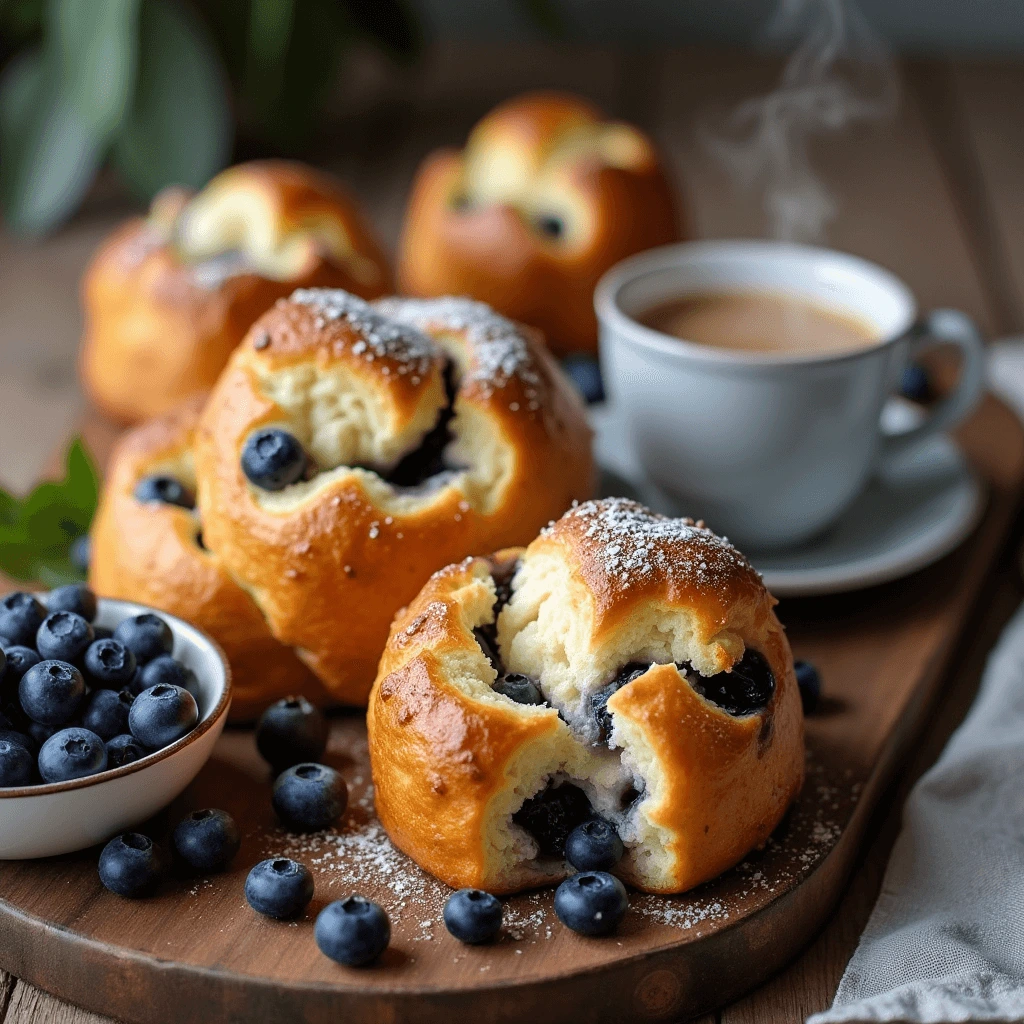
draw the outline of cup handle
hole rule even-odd
[[[936,309],[913,328],[909,340],[909,356],[924,348],[941,344],[950,344],[959,348],[962,355],[962,366],[959,380],[955,389],[933,407],[927,419],[919,425],[904,433],[883,435],[879,459],[881,467],[897,461],[926,438],[949,429],[965,419],[981,397],[985,381],[985,350],[980,334],[971,318],[959,311],[951,309]]]

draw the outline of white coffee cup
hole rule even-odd
[[[882,462],[899,464],[929,435],[950,429],[971,411],[984,389],[983,343],[968,316],[953,310],[936,310],[919,321],[916,302],[908,287],[887,270],[851,255],[816,247],[766,241],[705,241],[652,249],[619,263],[602,278],[595,292],[603,376],[609,397],[624,417],[636,456],[653,482],[680,500],[691,514],[750,550],[795,546],[824,530],[841,515]],[[637,318],[659,304],[693,294],[731,291],[780,293],[804,298],[872,324],[879,340],[848,353],[774,354],[715,348],[680,340],[643,325]],[[962,369],[956,390],[935,404],[921,425],[898,436],[884,432],[881,414],[912,354],[935,344],[955,344],[962,352]]]

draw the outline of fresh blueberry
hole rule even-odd
[[[58,660],[46,660],[40,662],[28,670],[20,680],[18,689],[21,706],[32,720],[43,725],[60,725],[69,721],[78,712],[86,692],[85,682],[79,670],[67,662]]]
[[[50,591],[46,599],[46,605],[49,612],[63,611],[72,612],[80,616],[90,623],[94,620],[97,612],[97,599],[92,590],[86,584],[70,584]]]
[[[565,846],[565,855],[570,864],[579,871],[607,871],[616,865],[623,855],[624,850],[622,841],[613,826],[606,820],[594,817],[578,826],[570,833]]]
[[[91,544],[89,535],[85,534],[78,537],[71,545],[69,551],[69,559],[74,567],[80,572],[84,574],[88,573],[90,560],[91,548]]]
[[[564,783],[558,786],[550,786],[524,802],[523,806],[513,815],[513,821],[532,835],[537,840],[541,855],[563,857],[568,836],[573,829],[591,816],[591,807],[588,799],[581,789],[569,783]]]
[[[5,684],[17,684],[27,671],[42,660],[41,656],[32,648],[20,645],[11,645],[3,653],[6,657],[6,673],[1,673]]]
[[[35,760],[31,752],[22,744],[6,739],[0,738],[0,788],[9,787],[17,787],[29,785],[33,782],[35,771]]]
[[[158,656],[172,653],[174,640],[172,631],[163,619],[152,613],[145,613],[124,620],[115,627],[113,637],[131,650],[139,665],[144,665]]]
[[[286,431],[276,428],[262,428],[250,435],[246,442],[241,455],[241,465],[246,478],[256,486],[269,491],[279,491],[301,479],[305,472],[307,464],[306,454],[297,439]]]
[[[504,695],[519,704],[534,705],[542,705],[546,703],[544,696],[537,684],[528,676],[518,673],[509,673],[498,678],[492,686],[495,691]]]
[[[44,725],[40,723],[30,721],[25,729],[25,733],[31,740],[37,753],[44,743],[50,738],[66,726],[62,725]]]
[[[83,727],[97,734],[105,741],[127,732],[130,708],[134,700],[133,695],[126,690],[119,691],[100,689],[91,693],[86,699],[81,721]]]
[[[129,734],[125,733],[114,737],[105,743],[108,760],[108,768],[119,768],[139,760],[146,756],[146,751],[136,739]]]
[[[193,869],[204,872],[212,872],[224,869],[238,852],[241,842],[240,832],[233,818],[224,811],[215,809],[196,810],[178,823],[173,832],[173,844],[178,855]]]
[[[742,716],[752,714],[764,709],[772,698],[775,688],[775,679],[767,660],[758,651],[748,648],[741,659],[730,671],[722,672],[710,677],[692,676],[694,689],[703,697],[719,706],[731,716]]]
[[[453,893],[446,902],[443,913],[444,922],[449,932],[459,941],[469,944],[478,944],[488,942],[495,938],[501,927],[503,911],[502,903],[492,894],[473,888],[464,888]]]
[[[110,840],[103,849],[99,861],[99,877],[105,887],[116,894],[128,898],[139,898],[152,894],[166,871],[166,860],[160,848],[147,836],[138,833],[126,832]]]
[[[328,728],[325,716],[304,697],[290,696],[278,701],[263,712],[256,727],[256,743],[260,754],[271,766],[276,774],[300,763],[318,761],[325,751],[328,737]]]
[[[245,883],[245,897],[250,906],[259,913],[279,919],[295,918],[302,913],[312,899],[314,888],[312,876],[303,864],[287,858],[274,858],[262,861],[251,869]]]
[[[48,615],[38,629],[35,647],[44,659],[53,659],[72,663],[80,659],[94,640],[94,634],[91,626],[87,620],[77,613],[66,611],[57,611]]]
[[[136,500],[143,503],[156,503],[169,504],[192,510],[195,506],[195,498],[191,491],[175,478],[167,475],[153,475],[143,478],[137,485],[133,494]]]
[[[926,402],[930,396],[931,391],[929,375],[926,369],[922,365],[913,363],[906,366],[901,373],[899,390],[902,396],[912,401],[920,403]]]
[[[6,661],[7,663],[6,653],[2,647],[0,647],[0,682],[3,682],[6,671]]]
[[[72,727],[57,732],[43,744],[38,757],[39,773],[46,782],[61,782],[85,777],[105,770],[107,766],[107,753],[102,739],[87,729]]]
[[[30,735],[19,730],[5,729],[0,729],[0,741],[4,741],[23,746],[30,754],[34,761],[38,751],[39,745]]]
[[[556,891],[554,905],[556,915],[565,926],[580,934],[588,936],[601,936],[613,931],[626,913],[629,903],[627,893],[622,883],[612,875],[602,871],[586,871],[572,876],[561,883]]]
[[[299,831],[318,831],[326,828],[337,821],[347,806],[348,792],[345,781],[337,771],[323,764],[306,763],[291,767],[279,775],[274,784],[272,794],[273,809],[287,826]]]
[[[590,699],[591,713],[598,727],[597,743],[608,743],[612,729],[612,716],[607,707],[608,701],[612,695],[629,683],[643,675],[649,669],[650,665],[632,662],[624,666],[609,685],[592,695]]]
[[[157,657],[140,668],[138,680],[134,685],[138,686],[138,692],[160,685],[169,685],[189,689],[186,685],[189,680],[189,674],[184,665],[177,661],[170,655],[165,654]]]
[[[17,592],[6,595],[0,600],[0,635],[7,637],[11,644],[34,647],[37,632],[46,615],[46,611],[42,604],[31,595],[23,592]]]
[[[798,660],[793,663],[804,713],[811,714],[816,710],[820,700],[822,687],[821,678],[817,668],[810,662],[803,660]]]
[[[132,703],[129,714],[129,727],[132,735],[146,748],[156,750],[172,744],[192,730],[198,721],[198,707],[193,696],[181,687],[160,685],[142,692]]]
[[[314,933],[317,945],[323,954],[338,963],[352,967],[366,966],[377,959],[387,947],[390,940],[390,923],[386,912],[377,904],[356,894],[345,899],[328,904],[317,917]]]
[[[133,679],[136,669],[136,660],[132,651],[119,641],[110,638],[96,640],[87,648],[83,661],[85,672],[91,685],[102,688],[119,689],[127,686]]]
[[[563,368],[571,380],[588,404],[598,403],[604,401],[605,395],[599,364],[595,357],[583,355],[567,357],[563,362]]]

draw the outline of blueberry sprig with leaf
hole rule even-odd
[[[54,587],[84,579],[84,568],[74,556],[75,543],[86,536],[97,506],[99,485],[97,472],[80,438],[75,438],[67,452],[64,478],[58,481],[41,483],[24,498],[19,499],[0,488],[0,572],[14,581],[40,583],[47,587]]]

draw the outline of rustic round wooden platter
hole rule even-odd
[[[808,722],[808,780],[795,806],[765,848],[713,882],[680,897],[631,894],[631,908],[617,934],[601,940],[586,940],[565,929],[554,916],[550,889],[507,899],[504,927],[496,944],[465,948],[446,933],[440,915],[449,891],[393,848],[374,816],[364,727],[359,714],[334,718],[327,760],[343,772],[351,789],[350,807],[337,829],[313,835],[291,835],[280,828],[269,805],[270,779],[247,729],[231,729],[222,737],[210,762],[183,796],[144,829],[161,842],[186,810],[220,806],[236,817],[243,831],[243,847],[228,873],[207,877],[172,877],[152,899],[132,902],[102,889],[96,875],[97,850],[45,861],[0,863],[0,967],[80,1006],[131,1022],[253,1021],[435,1022],[468,1012],[496,1022],[596,1021],[680,1019],[723,1004],[760,983],[797,953],[824,921],[842,890],[877,799],[937,697],[958,636],[963,632],[1006,537],[1024,480],[1024,433],[1006,408],[989,398],[959,438],[990,491],[988,511],[977,531],[957,553],[909,579],[848,596],[785,602],[779,607],[797,655],[814,659],[824,674],[827,698]],[[313,921],[322,906],[355,891],[382,902],[392,921],[392,944],[376,966],[352,971],[325,959],[314,946]],[[274,855],[292,856],[310,866],[317,889],[306,916],[288,924],[261,918],[247,907],[243,894],[244,877],[255,862]]]

